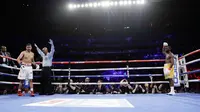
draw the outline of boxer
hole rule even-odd
[[[27,44],[26,46],[26,50],[21,52],[17,59],[17,63],[18,62],[20,66],[20,70],[18,76],[19,81],[20,79],[18,90],[18,96],[22,96],[23,95],[21,91],[22,85],[24,81],[25,80],[29,80],[30,84],[30,91],[31,91],[30,95],[33,96],[34,96],[33,85],[32,78],[33,80],[33,75],[32,64],[35,65],[34,60],[34,53],[30,50],[32,50],[32,46],[31,44]]]
[[[169,91],[168,95],[175,95],[174,88],[174,80],[173,82],[174,74],[174,57],[172,52],[171,51],[171,47],[169,46],[168,45],[165,41],[163,44],[163,50],[162,48],[163,53],[165,56],[165,62],[163,71],[164,73],[165,79],[168,79],[169,81],[170,89],[170,93]]]

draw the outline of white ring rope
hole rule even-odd
[[[0,67],[9,68],[9,69],[20,70],[20,68],[9,66],[4,64],[0,64]]]
[[[184,64],[180,65],[181,67],[191,64],[198,62],[200,62],[200,58],[198,59],[196,59],[188,62]]]
[[[6,76],[13,76],[17,77],[19,75],[7,73],[0,72],[0,76],[1,75],[9,74]]]
[[[85,77],[83,78],[88,77],[127,77],[127,75],[71,75],[70,77],[73,78],[82,78]],[[133,76],[137,77],[138,75],[138,77],[141,76],[139,77],[146,76],[144,77],[151,76],[165,76],[162,74],[131,74],[128,76]],[[0,72],[0,75],[10,76],[14,76],[16,77],[19,75],[15,74],[7,73]],[[56,76],[51,76],[54,77],[68,77],[67,75],[54,75]],[[41,77],[39,75],[35,75],[37,76],[33,76],[36,77]]]
[[[169,81],[147,81],[145,82],[130,82],[130,84],[148,84],[146,83],[151,84],[166,83],[169,83]],[[100,84],[104,85],[108,85],[123,84],[129,84],[126,82],[124,83],[120,82],[122,83],[118,82],[112,82],[106,83],[103,82]],[[76,85],[98,85],[98,83],[71,83],[69,84]],[[19,84],[19,82],[14,82],[0,81],[0,84]],[[51,84],[56,85],[68,85],[68,82],[61,83],[59,82],[54,82]],[[200,79],[194,79],[192,80],[188,80],[188,82],[200,82]],[[32,83],[38,85],[41,83],[37,82]],[[181,83],[184,83],[184,81],[181,81]]]
[[[131,70],[137,70],[152,69],[163,69],[163,67],[130,67],[128,68],[126,67],[122,68],[104,68],[90,69],[70,69],[70,71],[99,71],[114,70],[128,70],[126,69]],[[18,70],[20,70],[20,68],[13,67],[5,65],[0,65],[1,67],[13,69]],[[60,72],[65,71],[69,71],[69,69],[52,69],[52,71],[62,71]],[[33,71],[41,71],[41,69],[33,69]]]
[[[122,68],[104,68],[90,69],[70,69],[70,71],[99,71],[114,70],[128,70],[126,69],[131,70],[142,70],[147,69],[145,70],[152,69],[163,69],[163,67],[132,67],[126,68],[128,67],[124,67]],[[183,67],[183,66],[198,62],[200,61],[200,57],[199,59],[194,60],[181,65],[179,66]],[[0,64],[1,67],[12,69],[16,70],[20,70],[20,68],[18,68],[10,66]],[[52,69],[52,71],[69,71],[69,69]],[[33,71],[41,71],[41,69],[33,69]]]

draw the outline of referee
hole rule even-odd
[[[41,88],[40,95],[52,95],[53,93],[53,88],[51,83],[51,79],[52,73],[51,69],[53,57],[55,50],[54,45],[52,40],[50,38],[49,43],[51,46],[51,51],[49,52],[47,47],[44,47],[41,52],[41,50],[40,50],[36,44],[35,45],[36,48],[38,53],[39,53],[42,58],[43,61],[42,62],[41,80],[40,82],[41,84]]]

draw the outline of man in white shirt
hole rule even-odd
[[[51,69],[53,57],[55,50],[54,45],[52,40],[50,38],[49,43],[51,46],[51,51],[49,52],[47,47],[44,47],[41,52],[41,50],[40,50],[36,44],[35,45],[36,48],[38,52],[42,58],[43,59],[42,64],[41,79],[41,89],[40,94],[43,95],[49,95],[53,94],[52,88],[53,90],[51,83],[51,79],[52,73]]]

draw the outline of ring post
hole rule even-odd
[[[180,83],[181,81],[179,75],[180,77],[179,70],[179,64],[178,55],[174,55],[174,86],[176,87],[180,87]]]
[[[186,59],[184,58],[180,59],[180,65],[184,65],[179,68],[181,69],[183,73],[186,73],[187,72],[187,68],[185,64],[186,64],[186,60]],[[183,74],[183,78],[184,82],[182,83],[184,83],[184,87],[185,89],[189,88],[188,74]]]
[[[69,62],[68,75],[68,85],[70,85],[70,81],[71,73],[71,63]]]
[[[128,59],[127,61],[127,67],[126,65],[127,69],[127,76],[128,82],[130,85],[130,75],[129,70]]]

